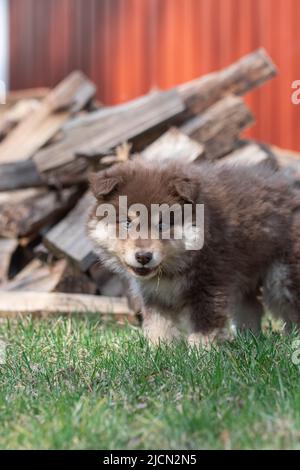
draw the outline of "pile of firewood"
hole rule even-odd
[[[139,153],[139,158],[160,161],[170,159],[193,161],[213,160],[219,164],[242,165],[267,165],[282,167],[294,183],[299,175],[299,161],[294,156],[255,142],[243,141],[239,135],[255,121],[241,96],[273,77],[277,71],[263,49],[243,58],[226,69],[200,78],[168,91],[156,91],[128,103],[106,108],[95,100],[96,88],[81,72],[74,72],[52,90],[40,89],[10,93],[6,105],[0,107],[0,314],[93,312],[110,313],[131,317],[132,311],[125,296],[127,289],[122,280],[108,272],[99,263],[86,233],[85,223],[92,199],[88,189],[88,174],[129,158],[131,154]]]

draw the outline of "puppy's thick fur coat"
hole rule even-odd
[[[188,165],[176,164],[154,165],[133,161],[114,166],[93,176],[91,186],[97,201],[91,213],[88,226],[89,233],[102,260],[110,267],[128,278],[133,292],[141,299],[144,319],[144,329],[152,341],[169,340],[178,335],[180,330],[185,331],[191,341],[205,341],[225,329],[228,318],[240,329],[249,328],[255,333],[259,332],[264,304],[273,314],[284,319],[287,328],[300,323],[300,228],[299,197],[282,177],[265,170],[211,165]],[[150,211],[151,204],[193,204],[204,204],[205,216],[204,244],[202,250],[186,251],[184,240],[111,239],[108,226],[103,227],[103,218],[96,216],[97,208],[103,202],[113,204],[118,214],[118,199],[119,195],[127,195],[129,205],[142,202]],[[129,224],[135,214],[127,214]],[[117,219],[117,224],[125,223]]]

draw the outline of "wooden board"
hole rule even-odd
[[[0,299],[0,316],[26,315],[55,314],[69,314],[82,313],[124,315],[133,316],[133,312],[129,309],[127,299],[118,297],[118,298],[111,297],[77,294],[55,293],[13,291],[14,292],[1,292]]]
[[[88,191],[82,198],[75,208],[62,220],[47,233],[44,238],[44,245],[57,256],[66,256],[72,260],[78,266],[80,270],[85,271],[96,261],[97,257],[94,253],[92,243],[87,236],[86,225],[89,212],[94,201],[93,197]]]
[[[141,154],[142,158],[148,161],[157,161],[158,163],[168,161],[178,161],[193,162],[203,155],[205,147],[189,137],[178,129],[176,128],[172,128],[165,133],[153,143],[148,146]]]
[[[183,103],[177,92],[173,90],[174,91],[156,92],[137,99],[127,104],[113,107],[96,112],[96,119],[90,116],[82,125],[71,126],[69,130],[65,132],[65,138],[60,142],[42,150],[35,155],[34,160],[40,173],[66,164],[76,159],[76,155],[90,157],[94,157],[100,155],[114,147],[162,123],[183,111],[184,107]]]
[[[40,148],[51,139],[63,125],[71,115],[81,109],[95,94],[95,86],[80,72],[73,72],[46,96],[37,109],[20,122],[0,144],[0,163],[9,163],[28,159]]]
[[[75,204],[80,194],[81,194],[77,187],[66,189],[59,192],[53,190],[49,191],[46,189],[26,189],[17,191],[0,193],[0,236],[15,238],[18,237],[26,237],[36,233],[44,226],[53,223]]]

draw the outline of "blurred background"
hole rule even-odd
[[[257,123],[246,135],[288,148],[300,151],[300,107],[291,103],[292,82],[300,78],[300,0],[0,0],[0,79],[5,80],[11,90],[55,85],[72,70],[81,69],[97,84],[99,100],[106,104],[113,104],[129,100],[154,88],[166,89],[228,65],[243,55],[261,46],[265,48],[277,66],[280,73],[276,78],[247,97],[247,102],[257,118]]]

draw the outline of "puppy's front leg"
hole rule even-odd
[[[194,305],[191,306],[186,321],[188,337],[188,343],[192,346],[202,347],[209,350],[213,343],[226,341],[232,339],[234,332],[231,327],[231,323],[226,313],[228,303],[226,293],[220,289],[217,294],[214,291],[205,293],[207,295],[201,294],[201,297],[194,298]]]
[[[143,312],[143,330],[148,339],[154,344],[158,344],[162,342],[167,343],[171,343],[173,339],[179,338],[180,334],[179,331],[171,320],[166,318],[159,313],[155,311],[151,310],[147,310]]]

